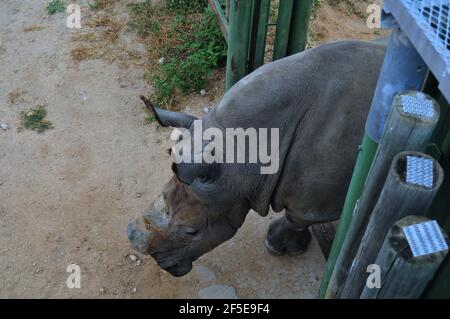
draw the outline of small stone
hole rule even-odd
[[[136,262],[136,266],[140,266],[141,264],[141,260],[137,260]]]
[[[136,197],[139,198],[141,197],[141,194],[140,193],[136,193]]]
[[[102,288],[98,291],[102,294],[106,293],[105,292],[105,289],[103,288]]]
[[[29,111],[26,115],[26,116],[30,117],[34,115],[34,112],[33,111]]]
[[[1,122],[0,124],[0,128],[5,131],[9,129],[9,127],[7,123]]]
[[[205,107],[201,110],[205,113],[209,113],[209,111],[210,111],[208,107]]]
[[[165,58],[163,57],[159,59],[158,62],[160,64],[164,64],[165,60]]]
[[[135,293],[137,292],[137,288],[136,287],[132,289],[132,292]]]
[[[34,268],[37,264],[35,263],[33,263]]]
[[[62,176],[58,179],[63,180],[66,178]]]
[[[201,280],[206,282],[210,281],[214,281],[216,278],[215,274],[208,268],[204,266],[199,264],[194,268],[195,272],[197,273]]]
[[[214,285],[200,290],[198,295],[202,299],[237,299],[236,292],[234,288],[234,287],[223,285]]]
[[[78,93],[82,101],[83,102],[87,100],[87,92],[83,91]]]
[[[207,94],[206,90],[202,89],[200,92],[200,94],[201,96],[205,96]]]
[[[137,256],[136,256],[132,254],[130,254],[129,257],[132,262],[134,262],[138,260]]]

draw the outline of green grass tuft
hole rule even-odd
[[[167,107],[172,106],[178,93],[186,93],[198,91],[204,88],[208,78],[213,70],[224,65],[226,59],[227,47],[214,13],[207,6],[207,1],[200,0],[192,1],[173,0],[168,2],[165,8],[158,10],[152,7],[149,1],[144,2],[130,7],[130,17],[129,26],[140,35],[144,37],[150,36],[153,44],[158,42],[158,46],[151,46],[153,59],[163,58],[163,63],[157,65],[156,71],[146,72],[146,78],[153,84],[155,91],[153,98],[157,104]]]
[[[47,6],[46,8],[49,15],[52,15],[56,13],[60,13],[65,12],[65,5],[64,1],[60,0],[52,0]]]
[[[203,11],[206,7],[208,3],[207,0],[167,0],[166,5],[169,11],[174,12],[172,13],[199,12]]]
[[[30,109],[26,111],[22,111],[20,114],[20,130],[24,129],[28,129],[36,131],[39,133],[45,132],[43,131],[53,128],[53,126],[51,122],[45,119],[47,112],[44,106],[38,106],[38,107]]]
[[[94,10],[98,10],[102,8],[103,6],[102,2],[100,1],[102,0],[95,0],[92,2],[88,2],[89,7]]]

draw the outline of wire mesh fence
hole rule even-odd
[[[450,0],[401,0],[410,13],[416,21],[434,47],[446,63],[447,67],[447,72],[450,73],[450,25],[449,14]]]

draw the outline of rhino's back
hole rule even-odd
[[[358,146],[361,142],[364,131],[364,126],[384,57],[385,45],[359,41],[344,41],[329,44],[308,52],[303,59],[308,61],[308,73],[303,80],[310,83],[302,83],[301,87],[309,91],[302,100],[302,107],[307,109],[297,127],[284,163],[283,171],[272,199],[272,206],[278,211],[286,207],[301,214],[303,218],[316,222],[337,219],[341,211],[358,152]],[[309,53],[313,58],[305,59]]]
[[[253,72],[241,80],[228,91],[214,111],[215,118],[225,127],[276,127],[285,122],[287,115],[293,112],[300,114],[302,109],[312,102],[317,106],[328,106],[330,99],[343,98],[345,92],[351,99],[351,95],[367,98],[373,91],[386,48],[384,44],[362,41],[352,41],[341,41],[325,44],[313,49],[267,64]]]

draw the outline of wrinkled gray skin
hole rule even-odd
[[[181,164],[173,166],[174,176],[147,214],[128,225],[128,236],[134,248],[144,254],[151,254],[160,266],[175,276],[183,276],[192,269],[192,261],[232,237],[243,223],[248,211],[252,209],[266,217],[271,206],[276,213],[285,210],[284,216],[270,224],[265,246],[273,253],[292,255],[301,253],[306,249],[311,236],[307,227],[313,224],[332,221],[339,218],[363,134],[365,122],[382,63],[386,46],[381,43],[353,41],[343,41],[328,44],[263,66],[242,80],[229,90],[218,105],[202,119],[204,129],[209,127],[228,128],[280,128],[280,170],[274,175],[260,175],[259,164]],[[176,113],[154,109],[161,125],[192,128],[193,117],[180,113]]]

